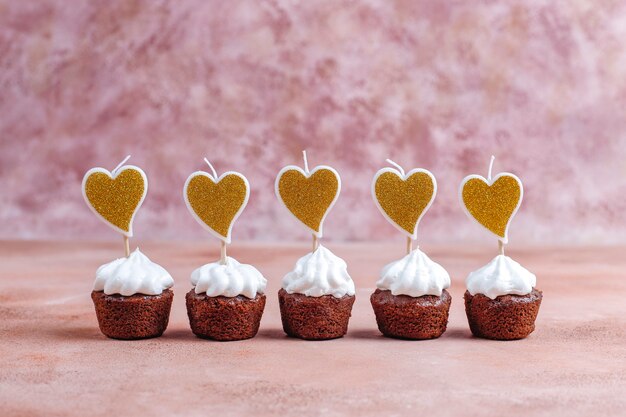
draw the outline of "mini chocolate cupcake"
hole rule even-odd
[[[512,340],[524,338],[534,331],[536,319],[542,298],[542,293],[534,288],[536,283],[536,276],[509,257],[504,255],[505,246],[508,242],[508,230],[510,222],[520,208],[523,198],[523,185],[519,177],[511,173],[503,172],[493,175],[494,155],[490,161],[487,178],[477,175],[469,175],[463,179],[459,188],[459,198],[462,206],[467,215],[483,228],[497,238],[500,254],[485,266],[469,274],[466,280],[467,291],[464,296],[466,312],[471,331],[477,337],[499,340]]]
[[[283,329],[287,335],[307,340],[324,340],[338,338],[346,334],[353,304],[355,300],[355,286],[347,271],[347,264],[324,246],[320,245],[314,251],[299,259],[294,270],[286,275],[283,280],[283,287],[278,293]]]
[[[509,257],[504,255],[498,255],[491,262],[480,269],[469,274],[466,280],[467,290],[464,297],[466,312],[471,331],[477,337],[498,340],[512,340],[525,338],[535,330],[535,322],[542,300],[542,292],[536,289],[536,276]]]
[[[232,341],[252,338],[257,334],[265,305],[266,297],[263,293],[268,282],[257,269],[250,265],[242,264],[230,257],[226,257],[225,265],[218,262],[207,264],[195,270],[191,276],[191,281],[194,288],[186,294],[187,311],[192,331],[198,337],[222,341]]]
[[[173,286],[173,279],[165,269],[154,263],[137,249],[127,258],[121,258],[101,266],[97,271],[92,296],[100,329],[103,334],[111,338],[128,340],[149,338],[161,336],[167,327],[173,297],[173,293],[169,288]]]
[[[375,313],[379,330],[386,336],[395,338],[419,340],[436,338],[442,335],[446,330],[451,299],[450,295],[446,290],[450,285],[450,277],[446,270],[440,265],[434,262],[423,252],[418,247],[403,258],[387,265],[381,272],[381,277],[377,284],[377,289],[371,296],[370,300]]]

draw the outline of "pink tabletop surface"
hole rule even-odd
[[[422,247],[432,258],[446,267],[453,277],[452,304],[448,330],[440,339],[428,341],[403,341],[384,338],[378,332],[369,300],[380,267],[401,255],[402,245],[329,244],[331,250],[348,261],[349,270],[357,284],[357,297],[348,334],[343,339],[321,342],[305,342],[283,336],[276,294],[282,277],[309,245],[234,244],[229,254],[260,269],[268,279],[268,301],[258,336],[252,340],[224,343],[196,339],[189,329],[184,302],[191,270],[218,255],[197,243],[141,243],[142,251],[169,270],[177,282],[170,324],[162,338],[133,342],[109,340],[100,334],[89,295],[96,267],[119,255],[120,246],[109,243],[72,243],[0,242],[0,412],[1,416],[62,415],[91,416],[132,415],[327,415],[543,415],[547,416],[624,415],[626,404],[626,261],[625,248],[510,248],[509,254],[538,275],[538,288],[545,292],[535,332],[524,341],[498,342],[472,338],[467,325],[462,302],[465,274],[488,262],[494,248],[446,247]]]

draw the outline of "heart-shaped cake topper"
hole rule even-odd
[[[436,179],[430,171],[419,168],[413,169],[407,173],[397,164],[390,160],[386,160],[398,169],[387,167],[377,171],[373,179],[371,190],[374,201],[385,218],[394,226],[412,240],[417,239],[417,231],[420,220],[433,203],[437,190]]]
[[[339,195],[341,187],[340,177],[336,170],[328,166],[320,165],[309,171],[306,152],[303,152],[304,160],[304,170],[298,166],[290,165],[283,168],[276,177],[275,190],[276,194],[293,216],[309,228],[316,238],[321,238],[323,234],[323,222]]]
[[[193,172],[186,180],[183,191],[184,199],[189,210],[198,223],[220,240],[227,244],[231,243],[231,231],[234,223],[246,206],[249,198],[250,188],[248,180],[242,174],[233,171],[225,172],[219,177],[210,162],[205,158],[205,162],[209,165],[212,175],[202,171]]]
[[[464,178],[460,186],[459,194],[462,205],[467,215],[493,234],[505,245],[508,241],[508,228],[511,221],[521,204],[523,196],[523,186],[521,180],[513,174],[504,172],[499,174],[492,178],[492,168],[495,157],[491,156],[487,179],[478,175],[470,175]]]
[[[87,204],[94,213],[109,226],[128,237],[133,235],[132,225],[134,218],[146,195],[148,186],[147,177],[141,169],[132,165],[122,165],[130,158],[129,154],[112,172],[100,167],[90,169],[83,178],[82,187],[83,196]]]

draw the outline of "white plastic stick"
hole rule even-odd
[[[492,177],[492,170],[495,159],[495,157],[496,156],[492,155],[490,161],[488,173],[488,182],[491,183]]]
[[[220,259],[220,264],[225,265],[227,264],[226,244],[223,240],[220,240],[221,244]]]
[[[308,160],[307,157],[306,150],[303,150],[303,156],[304,166],[304,170],[307,175],[309,174]]]
[[[407,241],[406,248],[407,254],[409,254],[412,252],[413,248],[413,239],[410,238],[412,237],[407,237]]]
[[[386,159],[386,163],[387,162],[397,168],[401,173],[403,177],[405,176],[405,172],[401,166],[393,161],[389,159]]]
[[[120,168],[130,159],[131,155],[127,155],[113,170],[112,173],[114,176]]]
[[[217,175],[216,171],[213,166],[207,158],[205,156],[204,160],[207,164],[211,170],[215,180],[217,180],[218,175]]]

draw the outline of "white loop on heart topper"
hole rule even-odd
[[[303,151],[304,171],[300,166],[290,165],[286,166],[281,169],[278,174],[275,181],[275,193],[278,199],[287,209],[290,214],[310,231],[317,238],[322,238],[323,234],[323,224],[325,219],[338,199],[341,189],[341,179],[338,172],[332,167],[325,165],[319,165],[313,168],[313,170],[309,170],[307,157],[306,155],[306,151]],[[337,180],[337,190],[334,198],[329,205],[320,221],[319,232],[314,230],[300,220],[287,206],[280,195],[279,186],[280,180],[282,176],[286,171],[295,170],[303,174],[307,179],[318,171],[323,169],[331,171],[335,176]]]
[[[504,244],[508,244],[508,231],[510,224],[518,211],[521,205],[523,198],[523,185],[521,179],[514,174],[507,172],[498,173],[495,177],[492,177],[492,172],[495,156],[492,155],[490,161],[487,178],[476,174],[472,174],[465,177],[461,182],[458,193],[460,202],[464,212],[471,219],[484,229],[495,236],[498,240]],[[505,230],[504,237],[501,237],[494,233],[479,222],[468,210],[463,199],[463,190],[466,183],[472,179],[478,179],[485,183],[491,187],[497,180],[504,176],[512,177],[519,184],[520,194],[518,202],[508,220]]]
[[[130,155],[127,155],[123,161],[119,163],[113,171],[109,171],[101,167],[96,167],[91,169],[86,172],[83,178],[81,187],[83,197],[87,205],[96,216],[107,225],[124,236],[129,237],[133,237],[133,221],[147,194],[148,186],[148,181],[145,172],[140,168],[134,165],[122,165],[130,159]],[[136,170],[142,177],[144,184],[144,191],[133,213],[129,222],[129,227],[127,232],[116,226],[111,223],[99,213],[98,213],[89,200],[86,193],[86,183],[90,175],[94,173],[102,173],[114,180],[118,175],[127,170]]]
[[[216,171],[207,159],[205,157],[205,161],[209,166],[213,175],[201,170],[192,173],[187,179],[183,188],[183,197],[186,205],[193,218],[207,231],[220,240],[227,244],[231,244],[231,237],[232,227],[247,205],[250,193],[250,185],[246,177],[241,173],[234,171],[229,171],[224,173],[218,177]],[[191,180],[197,176],[204,176],[211,180],[215,184],[219,183],[222,179],[229,175],[236,175],[244,181],[246,192],[244,200],[239,209],[234,216],[229,226],[228,232],[226,238],[214,230],[208,225],[197,215],[188,199],[188,187]]]
[[[413,240],[417,240],[417,232],[419,223],[434,202],[437,192],[437,184],[436,179],[430,171],[420,168],[415,168],[406,173],[402,167],[391,160],[387,159],[386,161],[398,168],[385,167],[376,172],[373,178],[371,186],[371,193],[376,206],[388,222],[406,236]],[[404,181],[405,181],[411,176],[416,173],[423,173],[427,175],[431,178],[433,185],[433,193],[431,199],[425,207],[416,222],[413,233],[409,233],[395,222],[385,211],[380,204],[376,195],[376,182],[381,175],[388,172],[395,174]]]

